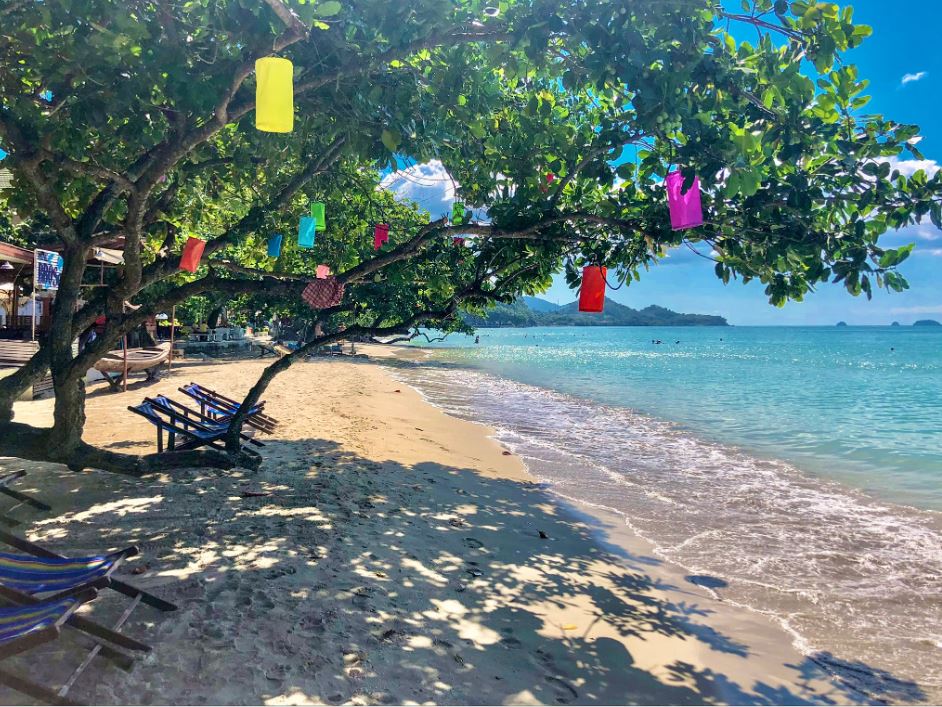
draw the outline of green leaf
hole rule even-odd
[[[384,129],[382,132],[381,138],[384,145],[390,152],[395,152],[401,143],[401,134],[397,131],[388,129]]]
[[[319,17],[330,17],[339,13],[342,9],[342,4],[336,0],[326,0],[326,1],[318,4],[316,8],[316,15]]]

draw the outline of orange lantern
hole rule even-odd
[[[194,237],[189,237],[183,250],[179,267],[183,270],[193,273],[198,269],[202,255],[204,251],[206,243],[202,240]]]

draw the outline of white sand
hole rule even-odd
[[[0,459],[0,467],[31,470],[20,486],[56,505],[50,515],[19,509],[12,514],[31,523],[22,532],[65,552],[84,553],[138,544],[143,554],[128,565],[133,580],[181,605],[176,613],[138,607],[126,632],[156,647],[127,674],[99,658],[76,685],[72,697],[93,703],[228,704],[371,703],[782,703],[860,700],[826,679],[790,646],[790,637],[763,617],[717,602],[676,568],[662,562],[616,518],[582,516],[530,482],[521,463],[486,437],[487,429],[448,417],[372,363],[327,359],[297,364],[271,384],[266,411],[283,423],[264,451],[265,461],[259,473],[198,469],[140,480],[94,471],[77,475],[54,465]],[[145,420],[125,410],[147,394],[164,393],[183,400],[176,388],[192,379],[237,397],[246,391],[264,365],[262,361],[184,365],[157,384],[136,383],[123,395],[96,384],[89,399],[87,441],[136,453],[154,449],[154,431]],[[62,680],[80,659],[74,651],[80,640],[70,633],[57,649],[40,649],[10,662],[40,678]],[[17,403],[17,419],[42,424],[51,417],[51,401]],[[119,613],[126,599],[109,591],[92,605],[94,616],[106,619]],[[241,497],[244,490],[270,492],[267,497]],[[1,692],[6,703],[23,701],[13,693]]]

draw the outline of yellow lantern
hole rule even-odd
[[[256,128],[261,131],[281,133],[291,132],[293,128],[293,66],[290,60],[277,57],[266,57],[257,60],[255,65],[256,73]]]

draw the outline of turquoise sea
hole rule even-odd
[[[499,440],[524,458],[533,473],[558,495],[618,512],[632,529],[652,542],[658,554],[703,578],[725,600],[766,614],[790,631],[798,648],[863,689],[875,679],[874,695],[897,680],[901,699],[942,701],[942,327],[733,327],[727,328],[549,327],[479,330],[480,343],[460,335],[428,346],[431,361],[396,373],[450,413],[494,426]]]

